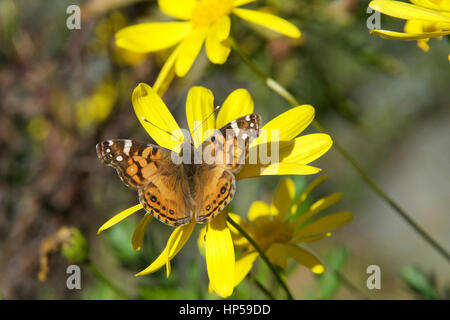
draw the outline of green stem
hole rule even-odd
[[[249,274],[248,277],[270,300],[276,300],[275,298],[269,290],[256,278],[253,275]]]
[[[335,270],[332,271],[332,272],[337,279],[347,287],[349,291],[353,293],[353,294],[361,299],[365,300],[369,300],[369,298],[363,293],[350,281],[340,272]]]
[[[406,211],[402,208],[368,176],[365,172],[356,162],[344,148],[338,143],[334,140],[334,146],[341,154],[355,169],[366,183],[392,208],[425,240],[448,261],[450,261],[450,253],[448,252],[435,240],[418,224],[412,219]],[[314,121],[313,124],[320,132],[326,133],[326,130],[316,121]]]
[[[243,235],[255,249],[259,254],[259,255],[269,268],[274,275],[276,279],[284,290],[289,300],[294,300],[294,299],[289,289],[279,273],[273,264],[271,263],[266,255],[257,244],[250,235],[229,216],[228,215],[227,220],[227,221]]]
[[[134,299],[113,284],[109,279],[105,277],[101,271],[89,260],[85,263],[85,264],[95,277],[104,284],[117,294],[119,296],[127,300],[131,300]]]
[[[333,145],[336,149],[349,163],[369,186],[374,191],[392,208],[425,240],[439,253],[448,261],[450,262],[450,253],[448,252],[435,240],[412,219],[407,212],[403,209],[378,186],[365,172],[345,149],[333,137]],[[300,102],[285,88],[273,79],[266,75],[240,48],[234,39],[230,36],[230,43],[231,47],[239,56],[254,72],[258,76],[265,82],[267,86],[283,98],[294,107],[300,105]],[[323,126],[315,119],[312,124],[319,131],[323,133],[327,133]]]

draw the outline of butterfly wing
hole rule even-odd
[[[97,153],[102,162],[115,168],[123,182],[132,189],[138,190],[139,194],[139,201],[147,212],[152,213],[155,218],[169,225],[176,226],[188,223],[192,220],[192,209],[189,185],[183,174],[183,166],[174,164],[172,160],[172,151],[158,146],[138,142],[130,140],[117,140],[107,140],[97,144]]]
[[[117,139],[113,140],[108,140],[98,143],[96,147],[98,156],[104,164],[114,167],[122,180],[127,186],[133,189],[139,189],[147,185],[154,176],[159,174],[162,165],[170,161],[171,151],[157,146],[138,142],[132,140]]]
[[[206,163],[215,165],[231,171],[233,173],[237,173],[240,171],[248,157],[249,151],[249,146],[252,141],[259,136],[261,124],[261,119],[259,115],[254,113],[244,116],[232,121],[217,131],[202,144],[200,148],[202,148],[203,159]]]
[[[193,197],[196,204],[195,211],[195,218],[198,223],[205,223],[211,220],[216,216],[230,203],[234,196],[235,190],[235,177],[230,171],[221,167],[212,165],[200,165],[197,169],[195,176]]]
[[[198,166],[194,176],[194,181],[193,196],[195,203],[195,218],[198,223],[205,223],[210,221],[216,216],[230,203],[234,196],[236,187],[234,174],[240,171],[245,162],[248,157],[249,146],[252,141],[259,136],[261,121],[259,114],[250,114],[234,120],[218,130],[201,145],[203,164]]]
[[[189,184],[181,172],[174,172],[172,168],[153,178],[145,188],[139,190],[139,198],[140,202],[147,211],[152,213],[154,217],[163,222],[174,227],[187,224],[192,220],[192,208]]]

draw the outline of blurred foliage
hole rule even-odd
[[[436,280],[436,276],[432,273],[426,274],[418,268],[410,265],[404,268],[401,273],[402,279],[408,286],[416,295],[420,299],[427,299],[431,300],[442,299],[450,299],[449,292],[450,294],[450,285],[448,285],[442,290],[443,292],[441,295],[439,292],[438,285]]]
[[[325,259],[325,263],[328,271],[321,275],[316,275],[317,286],[317,290],[307,289],[307,295],[309,299],[324,299],[326,300],[333,299],[342,285],[341,279],[335,274],[342,271],[347,263],[349,254],[347,249],[340,247],[342,248],[337,248],[328,254]]]

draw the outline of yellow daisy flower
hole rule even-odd
[[[234,14],[243,19],[267,28],[290,37],[298,38],[301,34],[297,27],[285,20],[276,16],[262,11],[239,8],[256,0],[158,0],[158,5],[162,12],[174,18],[183,21],[171,22],[152,22],[139,24],[127,27],[116,33],[116,45],[131,51],[143,53],[153,52],[172,47],[177,45],[162,68],[153,87],[158,93],[162,94],[175,73],[179,77],[184,77],[190,69],[205,42],[206,54],[211,62],[217,64],[224,64],[230,52],[229,36],[230,32],[230,15]]]
[[[287,265],[287,257],[291,258],[310,269],[314,274],[320,274],[324,272],[325,268],[320,259],[310,251],[297,245],[303,243],[308,243],[320,240],[331,235],[330,231],[350,222],[354,216],[349,212],[341,212],[327,215],[311,221],[316,215],[342,199],[343,193],[334,193],[315,202],[298,214],[298,209],[316,187],[327,179],[326,175],[322,175],[312,182],[300,195],[294,203],[295,189],[294,182],[290,179],[283,179],[275,192],[271,205],[261,201],[253,202],[248,213],[248,222],[235,213],[229,213],[230,217],[248,233],[266,255],[271,263],[285,269]],[[229,225],[235,247],[243,249],[235,264],[235,285],[237,285],[245,278],[259,254],[247,240],[233,226]],[[199,245],[204,245],[202,240]]]
[[[309,124],[314,118],[314,107],[307,105],[302,105],[285,112],[263,126],[261,132],[268,130],[278,129],[277,134],[263,135],[253,141],[251,148],[257,148],[261,146],[271,145],[273,139],[278,139],[279,149],[279,163],[245,165],[236,177],[238,179],[263,175],[292,174],[309,174],[318,173],[320,169],[307,165],[325,153],[332,145],[332,139],[327,134],[311,134],[296,138]],[[214,98],[211,91],[203,87],[192,87],[188,94],[186,104],[187,121],[195,146],[199,146],[205,139],[205,132],[212,132],[211,129],[220,128],[235,119],[253,112],[254,104],[249,92],[244,89],[238,89],[234,91],[226,98],[216,118],[214,114]],[[227,207],[224,211],[206,225],[205,230],[206,263],[211,286],[216,293],[223,297],[228,297],[232,293],[234,286],[235,255],[231,232],[226,221],[228,210]],[[146,84],[140,83],[133,92],[132,99],[135,112],[140,122],[156,143],[165,148],[178,152],[180,151],[180,144],[183,140],[182,132],[169,110],[154,89]],[[181,249],[189,238],[194,229],[195,222],[175,228],[170,237],[164,250],[152,264],[136,275],[145,275],[155,272],[165,265],[168,277],[170,273],[170,261]],[[152,219],[152,214],[146,213],[139,223],[132,237],[132,246],[134,250],[139,250],[143,241],[145,231]],[[102,225],[98,231],[100,233],[134,213],[143,209],[142,205],[138,204],[119,213]],[[196,125],[194,131],[194,123],[204,123],[200,127]],[[152,124],[142,120],[151,118]]]
[[[409,41],[412,40],[417,40],[418,46],[425,51],[429,50],[428,42],[430,38],[441,37],[450,34],[450,0],[411,0],[412,4],[397,1],[385,0],[374,0],[370,2],[369,7],[382,13],[398,18],[407,20],[404,27],[404,32],[397,32],[386,30],[379,30],[375,29],[370,31],[372,33],[388,39]]]

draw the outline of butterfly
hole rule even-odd
[[[189,224],[194,218],[197,223],[207,223],[215,217],[230,203],[234,196],[236,188],[235,181],[235,174],[241,170],[248,157],[250,143],[260,135],[261,119],[258,114],[253,113],[234,120],[215,132],[196,149],[190,141],[185,142],[178,154],[168,149],[155,145],[122,139],[108,140],[98,143],[96,147],[98,156],[104,164],[114,167],[122,181],[129,187],[138,191],[139,200],[145,210],[164,223],[174,227]],[[209,155],[200,161],[196,161],[195,154]],[[180,162],[173,159],[185,159]]]

